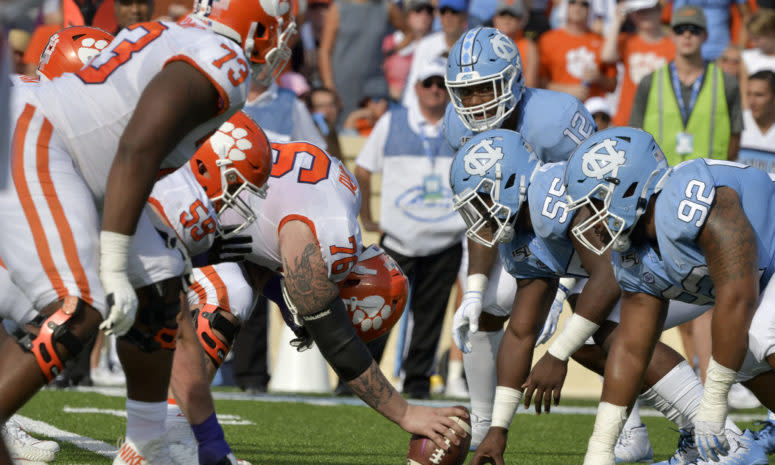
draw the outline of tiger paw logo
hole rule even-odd
[[[393,308],[388,302],[387,305],[383,296],[373,295],[360,300],[354,297],[344,302],[351,316],[353,325],[360,327],[361,331],[366,332],[372,330],[379,330],[382,326],[383,322],[393,313]]]
[[[80,43],[77,52],[78,57],[83,64],[88,63],[91,59],[102,51],[109,43],[107,40],[101,39],[97,40],[90,37],[85,37]]]
[[[247,158],[246,152],[252,148],[252,142],[247,138],[248,134],[247,130],[241,127],[237,127],[232,123],[227,121],[220,127],[216,133],[211,136],[210,141],[212,147],[215,153],[222,159],[227,159],[233,161],[241,161]]]

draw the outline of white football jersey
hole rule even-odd
[[[133,113],[141,95],[150,81],[170,62],[183,61],[190,64],[204,74],[219,92],[219,116],[194,129],[172,151],[163,162],[161,168],[177,168],[187,161],[195,151],[197,145],[244,105],[250,81],[248,61],[238,43],[214,33],[198,19],[190,16],[180,24],[160,21],[139,23],[121,31],[110,44],[77,73],[67,73],[60,77],[39,85],[33,92],[33,102],[46,115],[67,146],[69,152],[98,202],[104,197],[106,181],[118,146],[119,139]]]
[[[170,226],[174,229],[177,236],[192,257],[207,252],[213,244],[216,228],[216,211],[204,190],[195,178],[188,165],[186,164],[175,171],[156,182],[151,193],[148,201],[154,208],[156,213]]]
[[[306,142],[292,142],[284,144],[273,144],[273,166],[265,199],[249,193],[241,194],[257,218],[245,231],[252,236],[252,250],[246,260],[276,271],[283,271],[278,240],[280,230],[287,221],[298,220],[306,222],[315,234],[331,280],[335,282],[342,281],[350,272],[362,250],[361,231],[357,219],[361,201],[361,194],[354,176],[337,160],[318,147]],[[221,218],[224,225],[241,223],[241,217],[232,211],[227,211]]]

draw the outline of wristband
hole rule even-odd
[[[476,274],[468,275],[466,282],[466,287],[465,291],[475,291],[483,293],[486,289],[488,284],[488,277],[480,272]]]
[[[128,256],[131,240],[131,236],[104,230],[100,232],[100,272],[126,273],[128,261]]]
[[[516,389],[504,386],[496,386],[493,407],[491,426],[504,428],[508,430],[515,413],[522,400],[523,396],[522,392]]]
[[[599,325],[575,313],[573,313],[565,323],[561,332],[548,350],[551,355],[563,361],[567,361],[573,353],[574,353],[584,344],[586,340],[596,332],[599,327]]]

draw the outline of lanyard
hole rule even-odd
[[[674,93],[681,113],[684,126],[686,126],[688,122],[689,116],[695,104],[703,82],[705,71],[702,72],[692,85],[692,90],[688,107],[688,109],[686,108],[681,88],[681,84],[679,80],[674,62],[671,62],[669,66]]]
[[[419,124],[420,134],[424,151],[426,155],[430,159],[431,172],[435,171],[434,170],[435,162],[435,156],[440,146],[439,139],[444,136],[441,134],[434,138],[433,139],[434,144],[432,146],[425,133],[425,128],[428,124],[424,121]]]

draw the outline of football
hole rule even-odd
[[[450,448],[447,453],[442,449],[438,448],[433,441],[424,436],[413,435],[409,444],[409,450],[407,456],[407,465],[463,465],[466,459],[469,449],[471,441],[471,427],[469,418],[464,420],[457,417],[451,417],[459,424],[466,433],[466,437],[462,439],[461,443],[458,447],[448,442]]]

